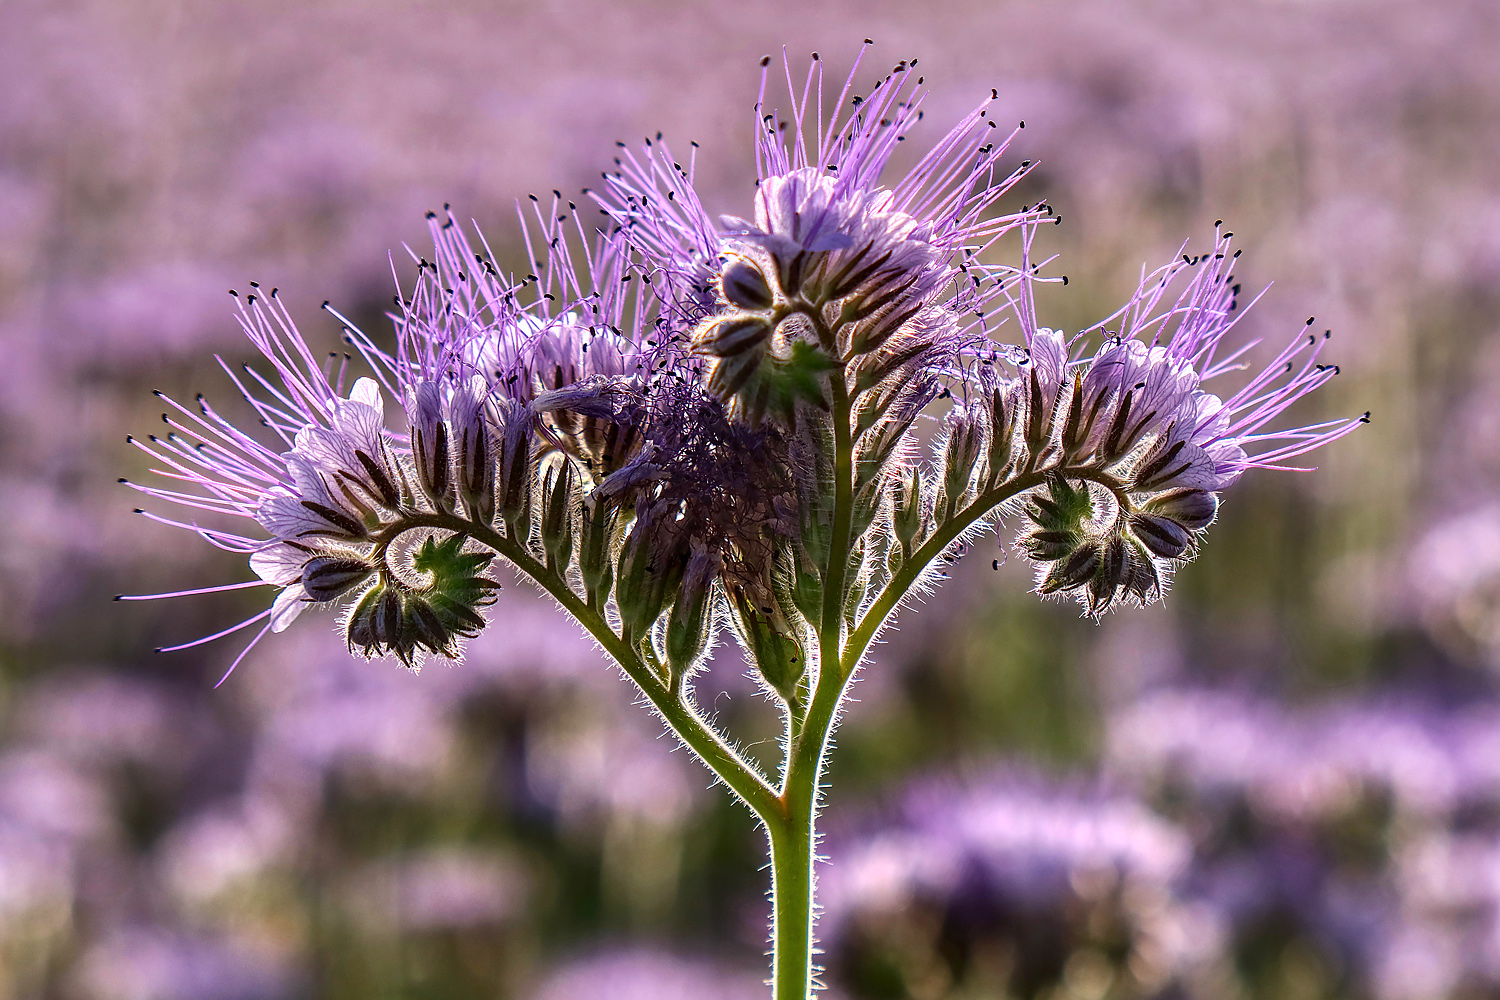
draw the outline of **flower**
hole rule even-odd
[[[757,105],[757,187],[752,220],[729,214],[712,219],[693,190],[692,170],[681,167],[660,135],[637,155],[625,150],[597,199],[654,274],[669,288],[686,290],[669,312],[684,325],[691,325],[694,352],[710,358],[710,388],[753,421],[768,412],[788,419],[800,400],[827,406],[819,382],[823,372],[861,359],[860,376],[873,384],[900,372],[910,375],[951,365],[961,347],[983,329],[985,308],[1020,277],[1013,270],[982,265],[975,260],[1008,232],[1051,213],[1044,205],[997,215],[995,205],[1031,167],[1030,160],[1005,173],[998,165],[1019,128],[994,142],[987,99],[936,142],[903,177],[883,184],[887,163],[923,116],[923,80],[915,74],[916,60],[901,62],[865,96],[852,93],[863,52],[835,99],[833,119],[825,123],[808,110],[823,107],[823,65],[816,52],[804,86],[796,87],[785,59],[789,116],[767,110],[767,56]]]
[[[602,240],[587,253],[595,286],[584,293],[556,221],[542,227],[544,275],[509,281],[471,245],[452,219],[429,214],[436,264],[416,255],[419,279],[399,305],[396,350],[387,353],[330,307],[354,352],[319,363],[275,290],[237,295],[239,323],[273,369],[270,377],[251,369],[229,375],[285,450],[264,444],[235,427],[200,396],[196,409],[167,398],[169,435],[130,440],[158,462],[157,472],[197,492],[130,484],[148,495],[202,512],[253,521],[254,530],[241,533],[141,512],[160,522],[187,528],[219,547],[245,554],[259,581],[124,599],[151,599],[270,585],[279,591],[270,608],[220,633],[168,649],[182,649],[264,623],[228,671],[267,633],[284,631],[306,606],[353,598],[345,624],[349,646],[370,655],[393,654],[410,666],[428,652],[457,657],[460,643],[485,625],[480,612],[500,585],[482,574],[494,553],[476,549],[456,526],[462,517],[485,526],[529,508],[536,435],[607,468],[634,451],[597,425],[598,406],[577,388],[649,363],[633,295],[617,291],[625,265],[619,241]],[[400,433],[387,427],[387,396],[399,403]],[[350,366],[359,362],[373,374],[349,380]],[[567,297],[554,313],[554,287]]]
[[[1336,376],[1339,368],[1318,361],[1332,334],[1303,331],[1262,370],[1225,398],[1210,390],[1210,383],[1246,366],[1241,362],[1259,342],[1226,343],[1244,312],[1238,308],[1239,287],[1229,269],[1241,253],[1230,249],[1231,234],[1217,227],[1212,253],[1181,257],[1144,276],[1132,298],[1112,316],[1072,338],[1038,324],[1033,297],[1025,293],[1012,304],[1025,336],[1025,352],[1017,361],[1023,441],[1029,470],[1058,469],[1045,494],[1033,493],[1028,511],[1034,526],[1019,543],[1038,567],[1039,593],[1072,592],[1093,614],[1126,597],[1143,603],[1161,595],[1173,569],[1195,555],[1198,539],[1217,514],[1220,493],[1250,468],[1291,469],[1290,461],[1340,438],[1367,422],[1369,415],[1288,428],[1273,427],[1289,407]],[[1091,355],[1084,347],[1096,332],[1104,338]],[[969,357],[976,368],[993,360],[981,352]],[[993,386],[994,376],[976,377],[979,386]]]

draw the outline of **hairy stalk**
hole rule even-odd
[[[842,372],[831,376],[832,416],[834,431],[834,518],[829,560],[824,570],[824,604],[818,630],[818,669],[805,714],[788,730],[792,735],[787,747],[780,798],[782,814],[765,822],[769,832],[773,878],[774,997],[778,1000],[807,1000],[813,974],[814,870],[817,814],[822,772],[847,675],[842,669],[843,606],[849,557],[853,496],[853,455],[850,400]]]
[[[1057,470],[1043,470],[1025,474],[1002,483],[976,497],[974,501],[937,527],[933,534],[917,548],[881,590],[849,637],[839,667],[845,676],[851,675],[865,654],[870,644],[927,567],[967,530],[1000,505],[1027,491],[1043,484]]]
[[[466,535],[499,553],[552,597],[591,634],[604,650],[621,666],[675,733],[762,821],[782,813],[782,804],[770,784],[664,680],[660,665],[644,657],[634,643],[615,633],[601,612],[577,595],[558,574],[554,573],[519,544],[487,526],[454,516],[420,514],[408,516],[390,535],[420,527],[435,527]]]

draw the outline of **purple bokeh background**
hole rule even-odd
[[[933,90],[927,120],[955,117],[992,86],[1026,129],[1015,154],[1042,162],[1017,203],[1047,197],[1066,221],[1045,237],[1072,281],[1042,302],[1053,325],[1077,329],[1109,312],[1151,262],[1224,219],[1247,249],[1240,280],[1274,288],[1246,322],[1274,339],[1316,314],[1344,371],[1307,418],[1373,410],[1372,426],[1318,455],[1318,473],[1247,476],[1165,607],[1088,622],[1028,595],[1025,567],[982,544],[876,654],[841,733],[825,842],[826,976],[835,997],[1370,997],[1382,1000],[1500,996],[1500,223],[1500,9],[1490,0],[1308,0],[903,4],[102,3],[10,0],[0,30],[0,635],[0,997],[94,1000],[266,1000],[307,997],[757,997],[766,917],[758,835],[646,713],[593,647],[524,587],[509,587],[464,665],[410,672],[352,659],[317,615],[261,647],[215,692],[234,645],[156,656],[150,649],[222,628],[249,606],[233,594],[156,604],[109,604],[112,594],[194,587],[249,575],[231,559],[129,513],[139,499],[114,482],[145,467],[123,436],[153,429],[153,389],[229,402],[233,389],[212,358],[247,361],[224,290],[253,279],[278,287],[316,349],[338,346],[323,298],[385,337],[392,253],[425,240],[424,211],[446,203],[484,227],[499,256],[520,259],[511,203],[531,191],[576,192],[609,166],[615,144],[657,132],[700,143],[697,175],[710,210],[745,212],[757,58],[785,44],[795,65],[816,48],[839,74],[868,35],[873,69],[915,55]],[[729,648],[699,691],[754,755],[774,756],[775,722]]]

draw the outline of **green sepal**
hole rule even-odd
[[[758,609],[742,591],[735,591],[732,603],[746,647],[755,668],[765,682],[784,700],[790,704],[796,700],[797,688],[806,672],[805,654],[800,640],[792,627],[773,605]]]

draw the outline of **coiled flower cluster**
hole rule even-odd
[[[823,120],[822,62],[816,55],[801,88],[786,73],[789,115],[768,107],[766,59],[756,117],[757,184],[749,217],[709,214],[694,186],[694,156],[683,167],[661,136],[620,154],[592,199],[606,227],[585,227],[577,202],[531,197],[520,213],[530,270],[512,274],[449,213],[429,215],[433,258],[412,254],[417,277],[395,297],[395,344],[387,350],[336,311],[349,352],[317,358],[274,290],[238,296],[240,322],[271,370],[229,371],[267,432],[248,434],[206,403],[170,404],[168,435],[136,441],[169,484],[135,488],[194,511],[189,522],[145,513],[245,556],[258,579],[205,590],[274,587],[270,608],[201,642],[260,625],[247,650],[311,606],[338,605],[349,649],[415,666],[426,656],[460,657],[464,641],[485,629],[502,567],[542,589],[622,668],[674,733],[755,813],[770,835],[777,1000],[806,1000],[812,975],[814,829],[824,761],[848,685],[876,637],[909,596],[934,583],[979,535],[1010,519],[1041,594],[1074,596],[1089,614],[1163,597],[1175,569],[1198,552],[1225,490],[1249,468],[1280,468],[1355,429],[1364,418],[1278,429],[1287,409],[1338,373],[1319,360],[1329,338],[1304,329],[1256,374],[1217,388],[1247,367],[1256,342],[1231,343],[1240,316],[1229,233],[1216,229],[1212,248],[1147,273],[1127,304],[1095,326],[1071,335],[1040,325],[1034,290],[1049,278],[1032,251],[1041,227],[1058,221],[1048,204],[1006,206],[1011,187],[1032,168],[1008,153],[1023,126],[1000,132],[987,99],[893,178],[886,167],[923,118],[923,80],[905,60],[859,95],[859,61]],[[691,678],[725,632],[733,636],[787,725],[779,776],[767,778],[694,703]]]
[[[1039,324],[1033,290],[1048,278],[1032,250],[1042,226],[1058,221],[1048,204],[1003,208],[1011,187],[1032,168],[1008,153],[1021,128],[999,131],[985,100],[894,179],[885,167],[924,116],[915,60],[899,64],[862,96],[845,83],[829,122],[806,117],[823,82],[816,56],[804,87],[791,86],[789,116],[768,108],[765,72],[757,109],[757,184],[749,214],[712,216],[661,136],[622,153],[593,200],[608,221],[594,230],[560,193],[522,205],[522,230],[537,270],[513,275],[448,212],[431,214],[432,259],[413,254],[417,278],[395,298],[396,344],[387,350],[334,311],[351,352],[317,360],[275,291],[238,296],[240,322],[273,370],[232,375],[278,442],[263,443],[208,407],[172,404],[170,435],[135,442],[195,493],[141,485],[149,496],[254,522],[256,534],[184,523],[213,544],[245,553],[260,582],[278,590],[257,635],[283,630],[308,605],[342,604],[350,650],[416,665],[425,654],[458,658],[463,641],[484,629],[502,563],[544,588],[661,699],[686,703],[685,681],[726,629],[739,641],[767,687],[798,718],[828,670],[848,675],[899,605],[987,529],[1010,517],[1041,594],[1075,596],[1089,613],[1162,597],[1176,568],[1196,554],[1225,489],[1250,467],[1276,468],[1353,430],[1359,419],[1273,430],[1285,410],[1338,372],[1319,361],[1328,337],[1306,330],[1257,374],[1226,390],[1214,388],[1246,365],[1252,345],[1227,343],[1240,317],[1229,234],[1218,228],[1211,249],[1146,274],[1133,298],[1095,327],[1070,335]]]

